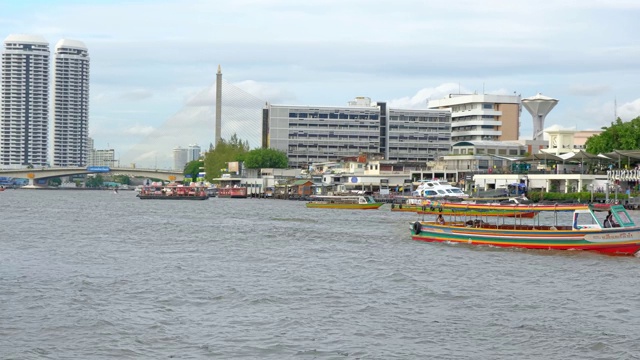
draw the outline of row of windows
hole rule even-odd
[[[392,121],[396,121],[419,122],[437,122],[441,123],[445,122],[449,122],[450,120],[449,118],[441,117],[437,117],[415,116],[406,116],[402,115],[398,116],[394,115],[393,116],[389,116],[389,120]]]
[[[289,118],[303,118],[316,119],[314,118],[323,119],[349,119],[372,120],[379,120],[379,114],[358,114],[336,113],[295,113],[291,112],[293,113],[289,113]]]

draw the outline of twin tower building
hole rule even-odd
[[[47,41],[40,36],[26,35],[9,35],[4,41],[4,49],[2,53],[0,122],[0,167],[47,166],[86,166],[90,148],[88,135],[90,58],[86,46],[80,41],[64,39],[57,42],[52,55]],[[48,160],[50,141],[52,141],[52,159]]]

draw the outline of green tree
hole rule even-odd
[[[130,178],[129,176],[125,175],[114,175],[113,177],[113,181],[118,183],[128,185],[131,183]]]
[[[48,185],[51,186],[59,186],[63,183],[62,182],[61,178],[57,177],[56,178],[52,178],[48,180]]]
[[[249,151],[249,146],[248,141],[243,141],[239,139],[235,133],[234,133],[230,140],[226,141],[223,139],[217,144],[213,150],[206,153],[204,162],[204,166],[206,174],[206,180],[211,181],[215,178],[219,178],[223,172],[222,168],[226,170],[228,162],[241,161],[242,155]]]
[[[90,187],[92,188],[99,187],[103,186],[104,180],[103,176],[98,174],[99,175],[95,175],[95,177],[88,177],[86,180],[86,187]]]
[[[259,148],[250,151],[244,154],[244,164],[246,168],[256,169],[265,168],[288,168],[288,159],[285,152],[268,148]]]
[[[635,150],[640,148],[640,117],[636,117],[630,121],[624,122],[619,118],[608,127],[602,127],[603,132],[598,135],[594,135],[587,139],[585,143],[586,151],[593,154],[604,153],[610,152],[614,150]]]
[[[191,181],[196,181],[198,173],[200,172],[200,168],[204,166],[204,162],[199,160],[195,160],[189,162],[185,165],[183,173],[185,176],[185,178],[190,177],[194,180]]]

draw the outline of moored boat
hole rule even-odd
[[[156,200],[205,200],[209,197],[206,192],[206,188],[202,186],[192,185],[184,185],[172,183],[173,184],[164,185],[157,183],[152,183],[151,185],[143,186],[140,192],[136,196],[143,200],[149,199]]]
[[[522,219],[509,219],[494,218],[494,223],[476,219],[463,220],[463,218],[451,217],[443,225],[435,221],[417,221],[411,224],[411,236],[413,240],[432,242],[443,242],[502,247],[511,247],[531,249],[584,250],[616,255],[635,255],[640,249],[640,227],[636,225],[622,205],[597,204],[593,205],[566,205],[561,207],[543,206],[534,208],[538,212],[574,212],[565,216],[554,216],[554,223],[540,224],[540,216],[537,223],[525,224]],[[559,218],[565,218],[566,223],[558,223]]]
[[[233,187],[222,187],[218,188],[217,193],[217,197],[222,198],[246,198],[248,197],[247,192],[247,188],[245,187],[240,187],[237,186]]]
[[[377,202],[370,196],[341,196],[337,195],[335,196],[312,196],[312,200],[306,203],[306,207],[311,208],[341,209],[354,209],[365,210],[378,209],[385,203]]]
[[[422,209],[425,202],[425,198],[415,197],[396,197],[391,203],[391,211],[398,212],[416,212]]]

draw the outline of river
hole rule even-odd
[[[370,211],[306,209],[304,202],[260,199],[211,199],[204,201],[166,201],[138,200],[134,192],[6,190],[0,193],[0,359],[470,359],[640,359],[640,279],[640,258],[607,256],[583,252],[540,251],[425,243],[410,240],[409,222],[418,219],[414,214],[390,212],[389,205]]]

